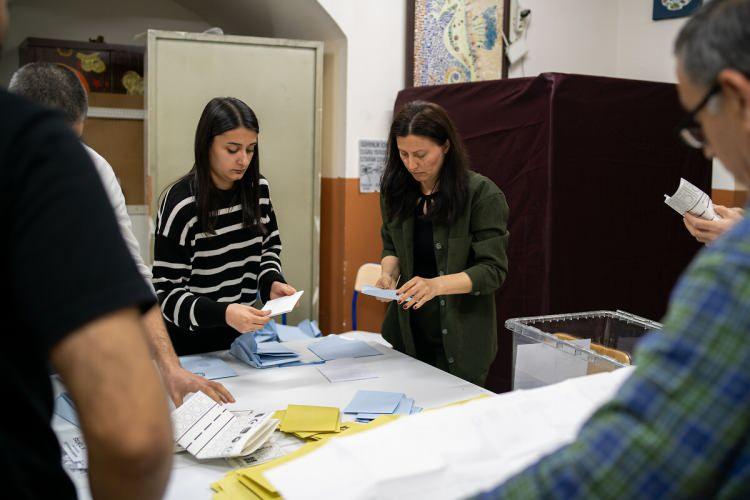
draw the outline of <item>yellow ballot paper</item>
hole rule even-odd
[[[339,432],[340,428],[340,410],[336,407],[308,406],[302,405],[289,405],[281,422],[280,427],[281,431],[289,433],[299,433]]]
[[[211,487],[214,491],[213,500],[239,500],[258,499],[262,498],[246,487],[238,480],[236,471],[231,471],[222,479],[212,484]]]

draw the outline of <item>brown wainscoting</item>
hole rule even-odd
[[[712,189],[712,200],[714,204],[722,205],[728,207],[744,207],[747,202],[748,196],[748,192],[745,190],[728,190]]]
[[[380,230],[379,193],[359,193],[359,179],[323,178],[321,186],[321,242],[320,283],[320,328],[325,333],[339,333],[352,329],[351,304],[356,273],[361,265],[368,262],[379,262],[381,250]],[[358,303],[358,330],[379,332],[385,311],[385,305],[370,297],[360,297]]]

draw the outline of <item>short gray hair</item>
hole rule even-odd
[[[750,0],[711,0],[692,17],[681,30],[675,42],[675,53],[682,63],[685,73],[694,83],[706,86],[712,85],[720,72],[725,69],[734,69],[750,77]]]
[[[35,62],[27,64],[20,68],[13,74],[8,89],[11,92],[22,96],[41,105],[61,111],[65,116],[66,121],[73,124],[85,118],[88,110],[88,100],[86,91],[76,74],[64,66],[54,63]]]

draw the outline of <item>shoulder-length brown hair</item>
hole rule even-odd
[[[410,135],[427,137],[439,145],[444,145],[449,140],[449,148],[445,155],[438,179],[435,199],[430,205],[426,215],[434,222],[451,225],[462,213],[468,197],[468,157],[455,127],[446,111],[439,105],[424,101],[412,101],[403,106],[396,115],[390,129],[385,169],[381,181],[381,195],[384,201],[387,216],[392,219],[405,219],[414,212],[420,191],[420,185],[407,170],[400,157],[396,139]]]

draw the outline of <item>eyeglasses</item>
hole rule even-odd
[[[691,147],[698,149],[702,149],[706,144],[706,138],[702,128],[696,119],[697,114],[707,105],[712,98],[721,91],[721,86],[718,82],[713,85],[705,96],[700,102],[685,118],[676,129],[677,134],[682,140],[686,144]]]

